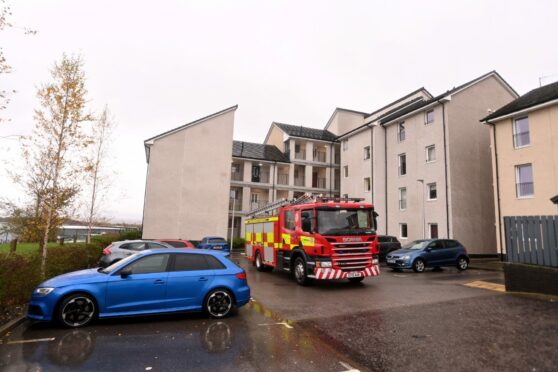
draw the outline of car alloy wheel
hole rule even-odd
[[[264,267],[262,263],[261,256],[259,252],[259,250],[256,254],[255,263],[256,269],[259,271],[264,271]]]
[[[216,318],[220,318],[224,317],[229,314],[231,310],[233,305],[233,301],[231,296],[228,291],[224,290],[214,290],[208,297],[206,301],[206,309],[210,316]]]
[[[96,309],[95,304],[89,296],[85,295],[74,295],[65,300],[62,304],[60,312],[60,319],[64,325],[72,328],[83,326],[91,321],[95,314]]]
[[[458,260],[458,269],[462,271],[467,269],[468,267],[468,263],[466,259],[467,258],[461,257]]]
[[[414,262],[413,267],[414,271],[417,272],[421,273],[422,272],[425,270],[425,264],[423,260],[422,259],[418,259]]]

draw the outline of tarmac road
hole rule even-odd
[[[558,303],[545,299],[526,298],[499,292],[503,278],[500,272],[473,270],[462,272],[452,268],[421,274],[411,272],[395,273],[383,267],[380,277],[366,279],[363,283],[355,284],[344,281],[320,281],[309,287],[300,287],[285,273],[258,272],[241,256],[235,258],[245,268],[255,301],[238,311],[238,315],[218,321],[194,314],[103,320],[83,329],[67,330],[48,324],[23,323],[0,341],[0,370],[13,371],[41,370],[134,371],[234,370],[241,371],[335,371],[363,370],[382,371],[449,371],[553,371],[558,363]],[[467,287],[470,283],[495,290]]]

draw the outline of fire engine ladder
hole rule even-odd
[[[309,194],[305,194],[300,197],[296,199],[290,200],[284,198],[277,201],[256,209],[250,211],[246,213],[247,216],[252,217],[258,216],[274,210],[287,205],[303,204],[314,200],[314,196]]]

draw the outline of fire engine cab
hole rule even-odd
[[[305,195],[298,199],[290,201],[284,199],[248,213],[252,218],[245,221],[246,256],[256,267],[257,271],[263,271],[275,269],[291,272],[299,285],[307,285],[313,279],[347,279],[358,283],[366,277],[379,275],[378,240],[376,233],[376,214],[372,204],[360,203],[363,199],[335,198],[325,198]]]

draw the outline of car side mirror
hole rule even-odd
[[[120,271],[120,274],[121,278],[125,278],[132,274],[132,270],[129,268],[124,268],[124,269]]]
[[[425,251],[427,252],[431,252],[432,250],[432,248],[431,247],[427,247]]]

